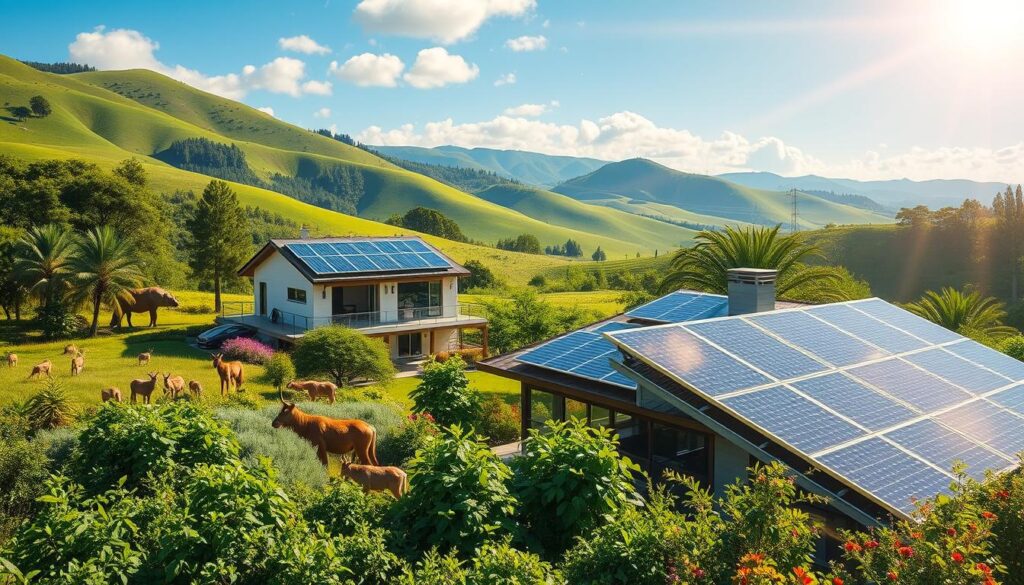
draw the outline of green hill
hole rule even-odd
[[[790,223],[792,208],[792,198],[788,193],[755,189],[739,185],[714,177],[680,172],[646,159],[633,159],[616,163],[611,163],[591,173],[565,182],[552,190],[582,201],[599,202],[605,200],[627,198],[638,202],[668,205],[693,213],[759,224]],[[880,214],[832,202],[804,193],[798,193],[798,208],[801,228],[817,228],[830,223],[845,224],[891,223],[892,219]]]

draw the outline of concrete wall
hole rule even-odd
[[[288,261],[277,252],[273,252],[269,258],[256,267],[253,280],[254,292],[254,311],[258,313],[259,309],[259,282],[265,282],[267,290],[267,318],[274,308],[281,311],[312,318],[315,314],[319,315],[319,290],[314,291],[314,286]],[[287,291],[288,287],[305,290],[307,299],[305,304],[298,303],[287,300]],[[327,304],[328,308],[330,304],[329,298]]]
[[[397,292],[397,282],[393,281],[378,283],[379,296],[378,299],[381,316],[382,321],[395,321],[398,319]],[[393,350],[397,353],[397,347]]]
[[[453,317],[457,315],[458,293],[458,283],[456,277],[446,277],[442,279],[441,290],[441,301],[443,308],[443,317]]]
[[[733,483],[738,479],[747,480],[747,469],[750,459],[749,453],[719,435],[714,435],[713,487],[715,495],[719,497],[724,496],[726,486]]]

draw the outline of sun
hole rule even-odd
[[[941,41],[951,49],[974,52],[982,56],[990,57],[1002,52],[1020,48],[1022,44],[1022,28],[1024,28],[1024,0],[946,0],[940,4],[944,7],[938,14]]]

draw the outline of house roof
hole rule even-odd
[[[339,282],[359,282],[417,278],[439,276],[469,276],[469,271],[436,248],[417,236],[393,236],[389,237],[336,237],[289,239],[272,239],[238,270],[238,275],[253,277],[258,266],[276,252],[286,259],[309,281],[316,284]]]

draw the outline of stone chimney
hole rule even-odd
[[[727,274],[728,284],[728,293],[729,315],[740,315],[775,310],[777,270],[771,269],[736,268],[729,269]]]

